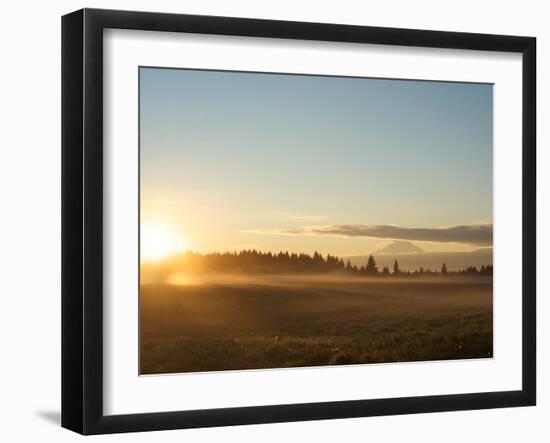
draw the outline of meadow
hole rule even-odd
[[[140,298],[140,372],[146,374],[357,364],[480,358],[491,358],[493,350],[492,291],[492,277],[364,278],[329,276],[290,276],[278,275],[243,278],[223,276],[177,281],[173,283],[142,284]]]

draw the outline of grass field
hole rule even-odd
[[[268,368],[478,358],[492,357],[492,279],[483,277],[444,279],[349,279],[306,277],[258,277],[253,280],[223,279],[183,285],[142,285],[140,302],[141,374]]]

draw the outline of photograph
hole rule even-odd
[[[307,74],[210,70],[139,66],[139,374],[143,375],[420,362],[493,358],[493,84]],[[519,256],[517,274],[522,273]]]

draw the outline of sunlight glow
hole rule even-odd
[[[141,228],[140,238],[141,242],[141,257],[143,261],[157,261],[165,259],[172,255],[183,252],[188,248],[188,242],[172,228],[168,225],[160,223],[144,223]]]

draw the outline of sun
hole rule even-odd
[[[140,233],[140,240],[141,258],[145,261],[160,261],[172,255],[183,252],[188,248],[188,242],[170,226],[162,223],[145,223],[141,226]]]

